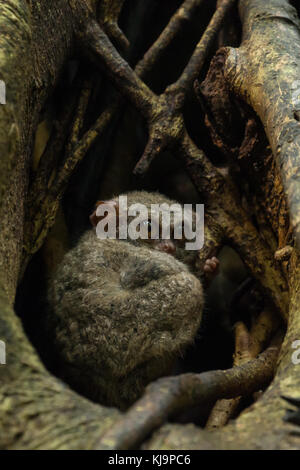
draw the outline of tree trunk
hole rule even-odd
[[[117,417],[118,411],[97,406],[77,395],[46,370],[25,334],[20,319],[16,317],[13,308],[23,251],[23,228],[25,220],[26,199],[34,136],[42,107],[56,83],[64,63],[71,53],[73,45],[73,27],[69,4],[63,0],[52,3],[45,1],[13,1],[4,2],[0,7],[1,30],[5,32],[1,37],[1,74],[6,86],[7,104],[0,107],[1,157],[1,219],[0,242],[1,313],[0,336],[6,343],[7,364],[1,366],[1,402],[0,447],[6,449],[36,449],[41,448],[60,449],[93,448],[102,433]]]

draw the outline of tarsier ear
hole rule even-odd
[[[95,205],[95,209],[93,213],[89,216],[90,221],[93,227],[96,227],[98,223],[104,216],[100,217],[96,215],[97,210],[98,206],[103,204],[110,205],[116,208],[118,214],[118,205],[117,201],[113,200],[109,200],[107,201],[97,201]]]

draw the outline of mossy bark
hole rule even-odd
[[[55,85],[65,60],[71,53],[73,41],[73,26],[68,3],[61,0],[50,2],[46,0],[35,1],[9,0],[0,4],[0,25],[1,29],[0,48],[1,78],[6,83],[7,105],[0,105],[0,150],[1,154],[0,183],[1,202],[0,211],[0,337],[6,344],[7,365],[0,365],[0,449],[78,448],[93,448],[102,433],[119,414],[116,410],[97,406],[80,397],[51,375],[44,367],[25,334],[21,322],[14,312],[13,307],[22,256],[23,227],[26,207],[26,196],[31,160],[32,143],[41,108]]]

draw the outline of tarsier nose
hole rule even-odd
[[[160,243],[160,250],[167,253],[172,254],[174,254],[176,250],[175,244],[170,240],[165,240]]]

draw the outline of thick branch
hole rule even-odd
[[[261,119],[278,165],[289,203],[291,220],[294,227],[298,246],[300,246],[300,171],[300,126],[299,122],[300,102],[299,98],[300,88],[300,23],[295,10],[288,0],[242,0],[240,4],[240,12],[243,25],[243,40],[242,45],[238,50],[230,48],[226,50],[226,58],[224,72],[229,84],[234,92],[250,104]],[[266,43],[269,47],[266,55]]]
[[[243,394],[248,394],[269,383],[272,378],[279,348],[272,346],[257,359],[239,367],[225,371],[213,371],[200,374],[187,374],[158,380],[147,387],[145,394],[126,414],[100,441],[98,448],[121,449],[127,449],[137,445],[146,436],[165,421],[167,417],[189,406],[194,406],[218,398],[229,398]]]
[[[80,21],[78,27],[80,27],[80,32],[79,36],[82,45],[85,49],[104,70],[109,76],[114,84],[134,105],[147,119],[152,114],[156,96],[134,72],[128,64],[118,53],[110,41],[93,16],[88,16],[85,21]],[[75,12],[76,16],[80,15],[80,11]]]

